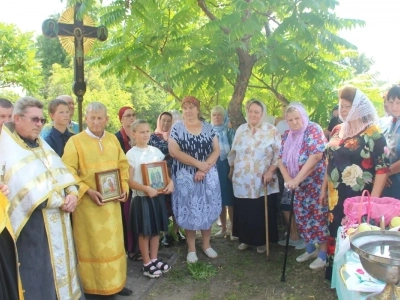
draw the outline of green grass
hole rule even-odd
[[[217,274],[217,270],[215,266],[210,263],[200,262],[199,261],[195,263],[188,263],[187,265],[190,275],[196,280],[209,280],[209,279]]]
[[[192,300],[214,299],[229,300],[265,299],[278,300],[308,300],[337,300],[336,293],[330,289],[330,285],[324,278],[324,270],[314,271],[309,269],[307,263],[301,264],[297,263],[294,259],[304,251],[290,248],[286,273],[286,282],[280,282],[284,253],[284,247],[275,244],[270,246],[270,257],[267,262],[265,254],[258,254],[254,247],[240,252],[237,248],[239,244],[228,239],[212,238],[211,245],[218,253],[218,258],[212,259],[205,256],[201,250],[201,241],[199,237],[196,242],[197,254],[200,260],[196,263],[189,265],[186,261],[187,248],[185,243],[175,243],[171,250],[178,253],[178,259],[171,271],[161,278],[146,299],[151,300],[159,299],[166,300],[173,299]],[[216,227],[212,230],[216,232],[220,229]]]

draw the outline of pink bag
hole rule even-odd
[[[374,220],[375,224],[379,226],[381,216],[383,215],[385,219],[385,226],[388,226],[393,217],[400,216],[400,200],[394,198],[388,197],[371,197],[368,190],[364,190],[361,196],[352,197],[348,198],[344,201],[344,212],[345,216],[343,224],[346,229],[352,227],[355,225],[361,224],[361,220],[362,216],[367,215],[367,223],[369,223],[370,219]],[[363,201],[366,194],[368,201]]]

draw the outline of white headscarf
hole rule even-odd
[[[252,129],[253,134],[256,129],[257,128],[261,127],[264,122],[268,122],[267,117],[267,109],[264,103],[259,100],[255,99],[251,99],[250,101],[246,103],[246,120],[248,124]],[[254,126],[250,125],[250,124],[248,121],[248,113],[249,107],[254,103],[257,105],[261,105],[262,109],[262,115],[259,122]]]
[[[343,140],[344,139],[355,136],[364,130],[369,126],[377,122],[378,118],[377,112],[375,108],[372,103],[364,93],[357,89],[353,103],[348,115],[345,120],[340,113],[341,109],[339,104],[339,116],[343,123],[341,127],[340,136]]]

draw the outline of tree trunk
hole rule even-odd
[[[230,119],[232,126],[235,130],[242,124],[246,122],[244,117],[242,113],[242,105],[247,89],[252,71],[254,65],[257,60],[255,56],[248,53],[248,52],[238,48],[236,51],[239,59],[239,74],[238,74],[235,82],[234,91],[230,102],[228,107],[228,111]]]

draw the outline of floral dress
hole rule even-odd
[[[194,176],[198,169],[193,166],[187,165],[173,158],[172,173],[172,179],[175,187],[172,196],[172,206],[174,215],[179,226],[188,230],[208,230],[218,218],[221,212],[221,196],[220,185],[216,166],[213,166],[207,173],[205,177],[202,181],[194,181]],[[182,151],[200,161],[205,161],[213,151],[213,139],[216,135],[210,123],[202,122],[202,132],[198,135],[192,135],[186,128],[183,122],[178,122],[173,126],[170,137],[176,141]]]
[[[329,219],[330,224],[329,229],[331,237],[336,237],[337,231],[344,216],[343,206],[345,199],[361,195],[363,190],[367,190],[371,192],[373,185],[373,181],[376,174],[384,174],[389,171],[387,155],[385,154],[386,146],[386,141],[376,125],[372,125],[367,128],[356,136],[343,140],[339,138],[339,134],[341,125],[337,125],[332,132],[332,137],[329,143],[326,151],[328,162],[328,167],[327,171],[328,179]]]
[[[295,192],[295,196],[293,204],[297,228],[307,243],[323,243],[327,241],[329,234],[327,221],[328,209],[326,205],[319,205],[320,190],[323,182],[326,166],[325,160],[323,158],[315,167],[314,171],[303,181]],[[299,155],[299,169],[301,169],[307,161],[310,156],[316,154],[324,152],[326,144],[326,139],[320,126],[316,123],[310,122],[304,134],[304,138]],[[282,147],[279,156],[281,160],[283,153],[284,146],[292,146],[290,145],[284,145],[288,135],[288,130],[282,138]]]

